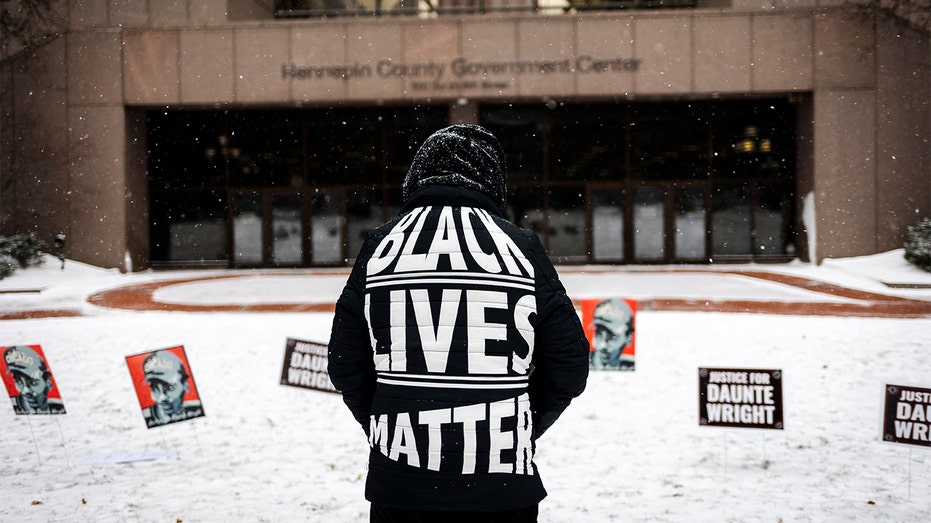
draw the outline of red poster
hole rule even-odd
[[[607,299],[586,299],[581,301],[581,307],[583,326],[590,344],[590,368],[600,370],[626,370],[631,371],[635,369],[635,331],[637,304],[636,300],[619,298],[609,298]]]
[[[147,427],[151,428],[203,416],[204,412],[183,346],[175,346],[125,357]]]
[[[4,384],[12,403],[15,413],[19,415],[66,414],[59,390],[40,344],[0,347],[0,351],[3,355],[1,372]]]

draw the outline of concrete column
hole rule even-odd
[[[126,179],[127,158],[126,151],[126,125],[123,102],[122,32],[117,29],[71,33],[67,37],[67,121],[70,158],[69,197],[70,207],[68,211],[70,256],[77,260],[101,267],[126,269],[125,261],[127,252]]]
[[[819,259],[849,257],[875,252],[876,238],[876,206],[875,95],[874,90],[822,90],[814,93],[814,123],[813,158],[817,240],[816,248]]]

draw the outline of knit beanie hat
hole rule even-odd
[[[426,186],[441,185],[471,189],[483,192],[490,197],[501,210],[505,209],[507,174],[504,151],[496,137],[483,127],[476,125],[458,124],[440,130],[431,135],[420,147],[404,180],[402,191],[403,201],[407,202],[413,193]]]

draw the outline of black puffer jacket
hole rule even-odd
[[[587,377],[589,346],[573,306],[535,234],[522,230],[497,215],[497,205],[483,192],[434,184],[415,191],[398,218],[370,232],[337,304],[329,347],[329,375],[368,437],[371,448],[365,498],[382,506],[421,510],[492,511],[522,508],[538,503],[546,494],[532,459],[537,439],[584,388]]]

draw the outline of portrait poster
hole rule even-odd
[[[204,416],[204,411],[190,366],[183,346],[176,346],[127,356],[125,358],[147,428],[152,428]]]
[[[712,426],[784,430],[783,415],[782,386],[782,370],[771,369],[699,368],[699,422],[701,426]]]
[[[636,323],[637,301],[632,299],[618,298],[609,298],[605,299],[585,299],[580,302],[583,326],[590,345],[590,368],[594,370],[614,370],[631,371],[635,370],[636,337],[635,329]]]
[[[3,356],[0,366],[3,381],[16,415],[34,415],[67,414],[56,382],[41,345],[14,345],[0,347],[0,352]]]
[[[323,344],[291,338],[287,338],[281,375],[280,384],[290,386],[327,392],[338,393],[331,381],[327,370],[328,362],[328,347]]]
[[[886,442],[914,445],[924,447],[931,447],[931,388],[927,388],[905,385],[887,384],[884,388],[884,403],[882,427],[882,439]]]

